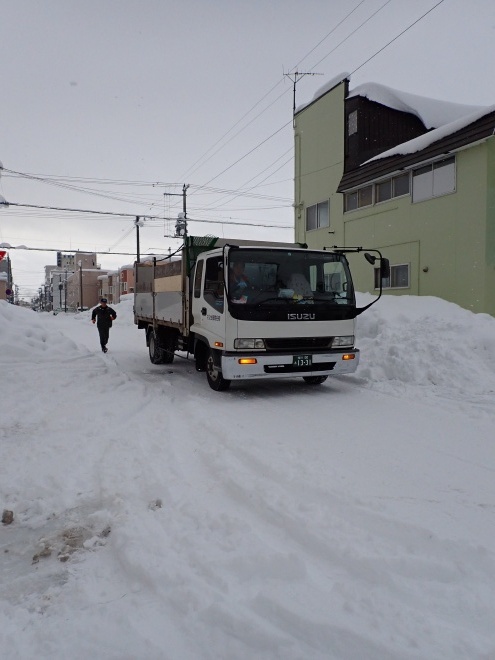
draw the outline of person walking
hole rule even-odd
[[[112,308],[107,306],[107,298],[101,298],[100,305],[93,309],[91,319],[93,324],[97,323],[97,327],[99,334],[101,347],[103,352],[106,353],[108,349],[107,349],[106,345],[108,342],[110,329],[112,326],[112,322],[117,318],[117,314]]]

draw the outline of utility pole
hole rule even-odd
[[[190,187],[189,184],[183,184],[182,193],[164,193],[164,196],[182,196],[183,202],[183,210],[179,213],[176,221],[175,230],[175,237],[187,237],[187,189]]]
[[[324,75],[323,73],[303,72],[296,71],[293,73],[287,73],[283,75],[287,77],[293,82],[293,125],[295,125],[296,96],[296,85],[299,80],[304,77],[308,75],[312,76],[319,75]]]
[[[82,271],[82,262],[80,259],[78,263],[79,267],[80,293],[80,311],[83,311],[83,285],[82,276],[83,278]]]
[[[136,216],[135,219],[134,223],[136,228],[136,262],[140,264],[140,242],[139,229],[142,225],[143,227],[143,222],[140,217],[141,216]]]
[[[64,289],[64,308],[65,314],[67,311],[67,268],[65,268],[65,272]]]

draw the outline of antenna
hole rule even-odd
[[[309,75],[312,76],[320,75],[324,75],[323,73],[309,72],[302,72],[296,71],[292,73],[284,73],[284,76],[288,77],[293,83],[293,117],[295,116],[296,102],[296,85],[299,80],[305,76]]]

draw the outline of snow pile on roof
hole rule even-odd
[[[460,104],[425,97],[398,90],[376,83],[365,83],[351,90],[347,98],[362,96],[372,101],[402,112],[408,112],[418,117],[423,123],[427,129],[437,128],[483,109],[486,113],[486,107]]]
[[[478,110],[473,113],[451,122],[418,137],[398,145],[370,159],[362,164],[366,164],[376,160],[396,155],[404,155],[418,152],[437,141],[462,129],[486,115],[495,111],[495,105],[491,106],[487,106]]]
[[[403,155],[420,151],[435,142],[465,127],[489,113],[495,111],[495,106],[480,106],[460,104],[429,98],[395,89],[376,83],[365,83],[356,87],[349,92],[348,98],[360,96],[393,109],[412,114],[420,119],[427,129],[433,129],[427,133],[414,139],[401,144],[370,159],[366,163],[393,155]],[[297,112],[324,95],[343,80],[350,77],[348,73],[341,73],[329,81],[317,90],[311,102],[297,107]]]

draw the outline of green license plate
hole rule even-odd
[[[293,365],[299,367],[310,367],[312,364],[312,356],[310,355],[300,355],[296,356],[293,356]]]

